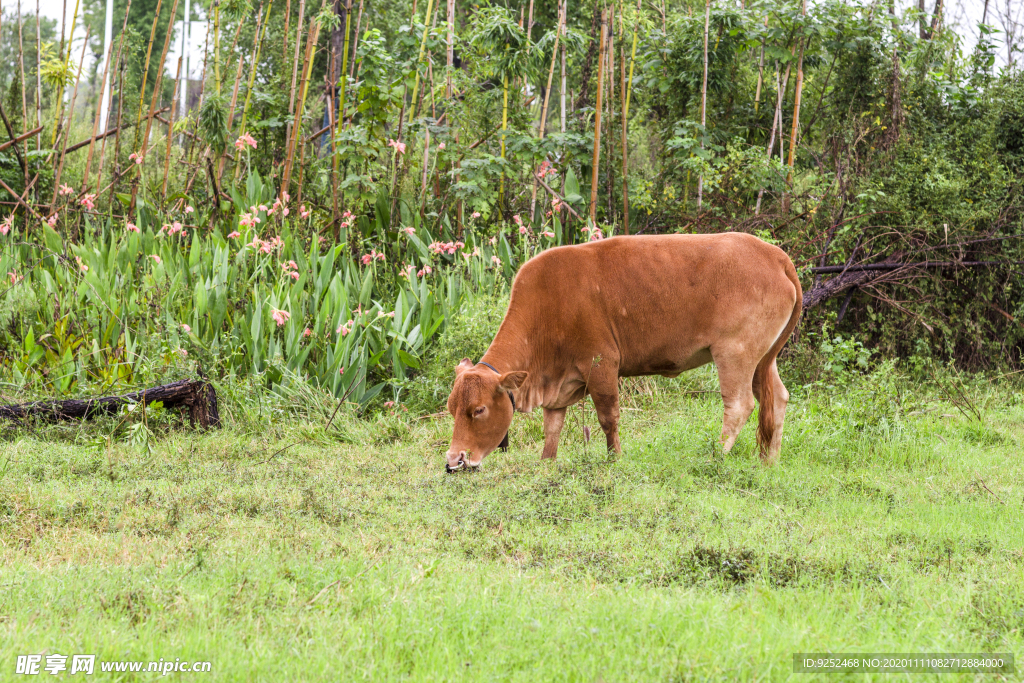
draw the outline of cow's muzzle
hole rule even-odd
[[[460,451],[457,462],[454,464],[451,463],[452,458],[446,457],[445,469],[447,473],[453,473],[465,469],[473,471],[478,470],[481,464],[481,463],[472,464],[468,462],[468,453],[465,451]]]

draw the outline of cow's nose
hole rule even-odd
[[[468,455],[467,451],[463,450],[458,452],[458,458],[456,462],[452,464],[454,454],[450,452],[446,454],[446,465],[445,463],[446,472],[451,473],[463,469],[465,466]]]

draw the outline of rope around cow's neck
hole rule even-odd
[[[507,432],[500,445],[499,449],[503,452],[507,451],[509,444],[508,434]],[[483,365],[489,368],[500,376],[502,374],[493,366],[488,363],[480,360],[477,365]],[[507,394],[512,404],[514,414],[516,408],[516,403],[513,394],[510,390]]]

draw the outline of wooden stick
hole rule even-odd
[[[38,218],[42,217],[30,206],[11,188],[0,178],[0,186],[13,196],[19,204],[25,207],[27,211],[28,211]]]
[[[289,188],[296,143],[301,134],[301,120],[308,87],[308,82],[313,64],[313,57],[319,34],[319,25],[314,17],[310,22],[310,29],[307,41],[302,82],[300,88],[301,94],[295,116],[295,125],[285,163],[284,174],[281,187],[282,198]]]
[[[363,15],[364,4],[364,0],[360,0],[356,28],[353,41],[352,58],[350,65],[350,78],[354,79],[355,75],[356,61],[355,57],[358,49],[359,33],[361,26],[361,19]]]
[[[107,137],[116,135],[120,131],[120,127],[115,127],[94,137],[91,137],[69,146],[66,148],[65,153],[70,153],[88,146],[91,142],[104,140]],[[169,111],[170,107],[164,107],[153,113],[155,117],[159,118],[159,114]],[[135,122],[130,122],[122,128],[129,129],[135,126]]]
[[[596,225],[597,192],[600,157],[601,118],[604,71],[604,57],[607,28],[607,10],[601,10],[601,22],[598,67],[598,82],[595,111],[594,134],[594,146],[592,166],[591,195],[589,209],[589,218],[592,225]]]
[[[7,142],[0,144],[0,151],[34,136],[38,135],[44,128],[42,125],[30,131],[25,133]]]

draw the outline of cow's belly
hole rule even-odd
[[[661,353],[647,357],[632,359],[627,359],[619,366],[619,377],[647,376],[658,375],[669,377],[675,377],[682,373],[709,363],[713,361],[710,349],[706,347],[692,351],[684,351],[680,353]]]

